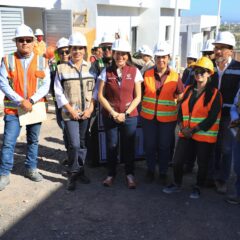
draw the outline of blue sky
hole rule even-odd
[[[184,16],[188,16],[209,15],[217,15],[218,11],[218,0],[191,0],[190,10],[186,11],[182,11],[181,15]],[[240,22],[240,0],[221,0],[221,21],[229,21]]]

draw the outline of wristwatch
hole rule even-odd
[[[129,113],[125,112],[125,118],[127,118],[131,115]]]
[[[29,101],[33,106],[34,104],[34,102],[30,97]]]

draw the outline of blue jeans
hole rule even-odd
[[[225,182],[228,180],[230,175],[232,162],[232,157],[233,145],[234,139],[230,129],[229,128],[230,121],[230,117],[223,116],[221,119],[220,124],[218,136],[216,145],[214,166],[215,168],[215,176],[216,180],[219,180]]]
[[[171,160],[172,152],[171,146],[173,146],[172,141],[173,143],[173,137],[175,133],[176,122],[159,122],[157,119],[149,120],[141,118],[142,124],[144,140],[144,145],[148,170],[154,172],[155,170],[157,159],[159,163],[159,174],[166,174],[168,169],[168,164]]]
[[[5,115],[4,118],[5,123],[4,130],[3,143],[1,153],[0,175],[9,175],[11,170],[12,170],[14,162],[14,151],[17,139],[20,133],[21,127],[19,123],[19,121],[18,116],[12,115]],[[27,139],[27,152],[26,156],[25,167],[29,169],[36,169],[37,167],[38,147],[38,140],[41,126],[41,122],[36,124],[26,125]]]
[[[125,171],[126,175],[130,174],[134,174],[134,166],[135,146],[135,142],[137,123],[137,117],[128,117],[124,123],[117,123],[111,118],[107,117],[103,117],[104,126],[106,131],[107,147],[107,157],[108,171],[109,169],[108,176],[116,176],[116,168],[118,160],[119,148],[119,131],[120,133],[120,139],[121,157],[125,164]]]
[[[64,122],[66,130],[68,142],[68,153],[69,169],[71,173],[79,172],[80,170],[83,166],[85,162],[87,153],[86,141],[86,137],[88,126],[89,119],[86,120],[82,120],[76,121],[72,120],[66,121]]]
[[[234,158],[234,170],[236,174],[236,180],[235,184],[236,190],[237,195],[240,196],[240,141],[235,141],[234,146],[233,154]]]

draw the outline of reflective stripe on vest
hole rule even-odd
[[[142,106],[140,114],[143,118],[151,120],[156,116],[158,121],[163,122],[171,122],[177,120],[177,103],[173,96],[174,96],[174,91],[177,89],[178,75],[177,73],[171,70],[164,83],[157,99],[154,72],[154,68],[151,69],[146,71],[144,79],[145,91],[142,102]]]
[[[45,58],[43,56],[39,56],[38,54],[37,63],[37,70],[40,71],[44,71],[45,67],[46,67],[45,65],[46,61],[45,63]],[[43,84],[43,79],[41,78],[37,78],[37,88],[36,90],[40,88]]]
[[[10,54],[5,57],[5,63],[6,69],[8,73],[8,78],[9,84],[14,91],[16,91],[16,89],[14,89],[15,80],[14,79],[14,73],[17,71],[16,66],[15,54],[13,53],[14,54]],[[36,89],[33,92],[38,90],[43,84],[43,77],[37,77],[42,75],[41,72],[43,72],[45,68],[46,64],[44,57],[40,56],[37,56],[36,76],[36,81],[37,81],[36,85]],[[4,110],[5,114],[12,114],[16,115],[17,113],[17,108],[18,108],[14,102],[10,100],[5,96],[4,101],[4,105],[5,109]],[[27,69],[26,73],[23,69],[23,74],[27,74],[23,76],[22,77],[26,78],[22,81],[24,81],[24,86],[27,86],[25,81],[27,81],[27,77],[28,71]],[[27,90],[25,88],[24,93],[24,95],[25,95]],[[32,62],[30,62],[29,65],[30,66]],[[39,100],[39,101],[43,101],[43,99]],[[32,60],[34,60],[34,56]],[[27,96],[23,96],[26,98]]]
[[[205,93],[201,95],[197,101],[196,101],[191,114],[189,112],[189,101],[191,97],[191,92],[188,97],[182,104],[183,123],[183,127],[188,127],[193,128],[206,119],[211,108],[218,91],[215,89],[212,97],[210,101],[207,106],[204,106],[204,99]],[[216,120],[209,130],[205,131],[201,130],[193,134],[192,139],[193,139],[200,142],[216,143],[219,128],[220,118],[221,113],[220,111]],[[180,137],[184,137],[182,133],[178,132]],[[185,93],[188,92],[186,88]]]

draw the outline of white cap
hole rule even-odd
[[[36,29],[34,35],[37,36],[43,36],[44,35],[42,30],[40,29]]]
[[[101,41],[100,45],[101,44],[108,43],[112,44],[114,41],[114,40],[113,36],[105,33],[102,38]]]
[[[87,47],[87,41],[85,36],[80,32],[76,32],[72,34],[69,39],[69,46],[82,46]]]
[[[28,26],[24,24],[23,24],[19,26],[15,29],[15,37],[11,40],[15,41],[17,39],[15,38],[24,37],[31,37],[35,38],[35,37],[31,28]]]
[[[142,45],[138,50],[141,54],[146,55],[153,57],[153,53],[149,46],[145,45]]]
[[[164,41],[160,41],[155,45],[154,52],[154,56],[163,56],[170,55],[172,51],[171,52],[171,47],[168,42]]]
[[[191,58],[196,59],[198,58],[198,55],[194,52],[190,52],[187,54],[187,58]]]
[[[231,32],[227,31],[222,31],[224,32],[219,32],[214,42],[213,41],[214,46],[216,44],[223,44],[228,45],[234,47],[235,47],[236,43],[235,37],[234,36]]]
[[[114,43],[113,41],[112,50],[115,51],[130,52],[131,52],[131,47],[128,41],[124,39],[117,39],[117,41],[116,39]]]
[[[208,39],[203,45],[203,47],[201,51],[202,52],[209,52],[214,51],[214,45],[212,43],[216,40],[212,39]]]
[[[61,38],[57,41],[56,46],[57,49],[65,47],[68,47],[69,45],[69,40],[66,38],[63,37]]]

